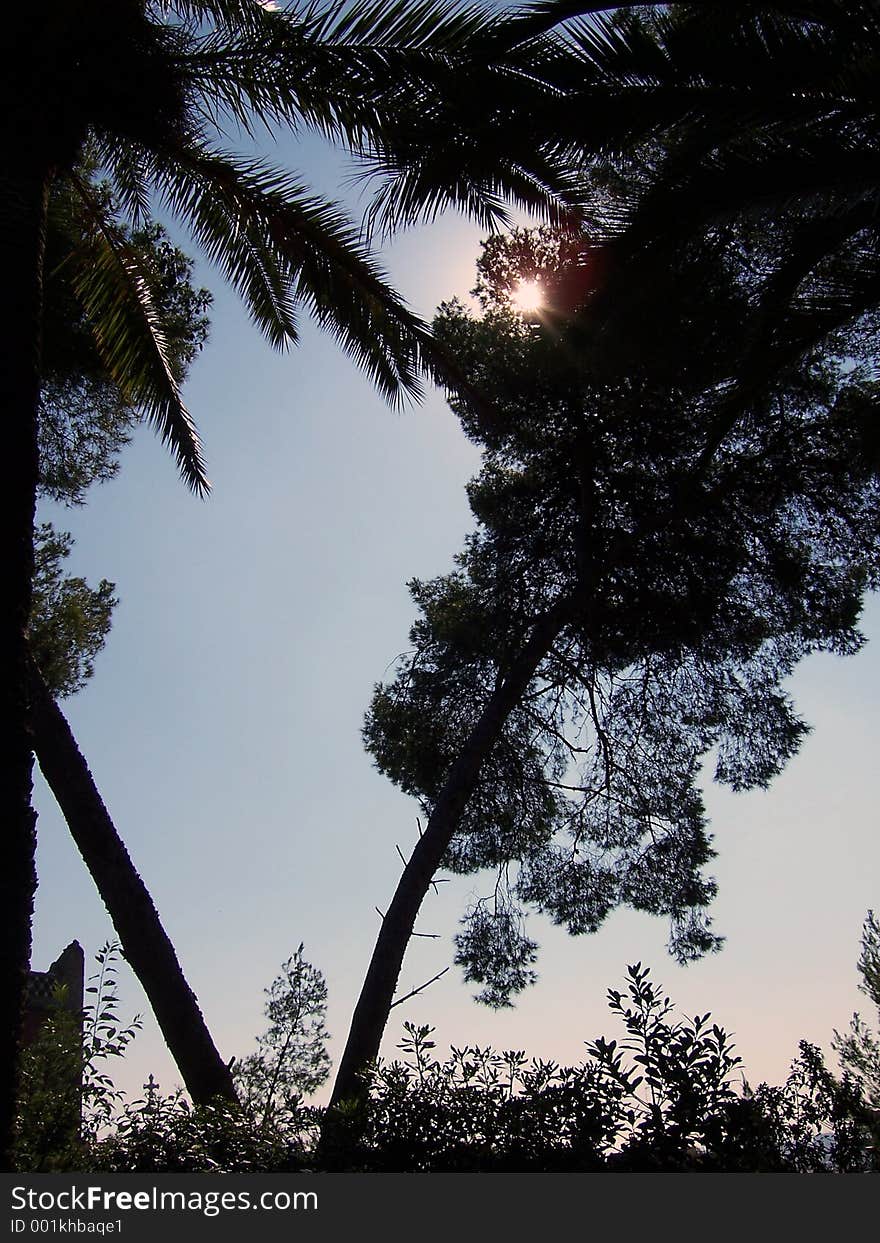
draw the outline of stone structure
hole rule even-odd
[[[62,986],[64,991],[60,1004],[81,1022],[84,1005],[84,953],[78,942],[73,940],[45,973],[30,971],[27,986],[23,1030],[23,1041],[25,1045],[32,1043],[46,1018],[59,1004],[57,987]]]

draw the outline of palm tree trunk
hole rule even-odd
[[[0,808],[4,823],[0,841],[0,1012],[6,1015],[0,1028],[0,1163],[5,1170],[12,1167],[11,1149],[17,1094],[17,1068],[24,994],[31,953],[31,927],[35,889],[36,817],[31,805],[33,759],[29,731],[26,629],[30,612],[34,553],[33,532],[38,465],[37,442],[42,306],[42,271],[49,178],[36,172],[27,151],[13,149],[5,153],[6,173],[0,175],[0,269],[5,297],[0,325],[0,413],[3,419],[3,451],[0,469],[0,494],[4,499],[5,517],[0,526],[0,563],[3,567],[5,603],[0,611]]]
[[[118,934],[126,958],[144,988],[169,1049],[195,1102],[204,1103],[217,1096],[232,1101],[237,1100],[230,1070],[219,1055],[152,900],[114,826],[68,724],[31,659],[29,664],[34,744],[40,767],[63,813],[78,848],[94,880]]]
[[[507,717],[519,701],[540,664],[571,615],[572,601],[565,598],[535,622],[530,636],[509,669],[504,680],[490,698],[443,785],[423,833],[413,851],[383,921],[354,1015],[331,1098],[331,1126],[334,1106],[364,1099],[363,1070],[377,1058],[404,956],[423,899],[458,826],[465,807],[476,786],[482,764],[498,740]]]

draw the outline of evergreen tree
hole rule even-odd
[[[450,398],[468,435],[483,447],[483,468],[467,491],[478,524],[452,574],[410,587],[420,613],[394,681],[376,688],[364,736],[379,768],[421,803],[428,820],[385,915],[334,1088],[335,1102],[357,1094],[357,1074],[375,1057],[418,908],[437,868],[490,876],[456,940],[456,958],[488,1004],[503,1005],[533,980],[537,946],[524,929],[524,911],[537,908],[576,934],[595,930],[621,904],[670,918],[670,952],[685,960],[719,946],[706,911],[716,888],[705,870],[713,855],[699,784],[700,765],[715,751],[715,778],[738,790],[768,784],[807,732],[782,683],[810,651],[856,652],[861,597],[880,577],[879,462],[869,432],[877,392],[864,343],[868,322],[751,387],[748,409],[733,420],[727,402],[753,322],[754,269],[749,236],[704,238],[666,283],[616,315],[612,333],[601,311],[602,252],[583,239],[540,233],[490,243],[481,268],[479,317],[455,303],[442,308],[435,327],[475,385],[493,396],[495,417],[488,419]],[[517,315],[509,291],[522,275],[546,284],[547,310]]]

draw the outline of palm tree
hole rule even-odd
[[[330,330],[389,399],[420,392],[422,373],[456,380],[426,328],[393,292],[338,206],[315,198],[299,179],[252,159],[237,159],[224,150],[222,125],[229,122],[253,135],[259,125],[314,128],[366,159],[365,174],[382,179],[373,222],[388,228],[456,204],[488,224],[504,219],[504,198],[545,210],[559,205],[573,190],[562,153],[536,143],[528,125],[514,123],[515,106],[525,110],[546,91],[531,57],[517,42],[488,55],[485,41],[500,24],[490,11],[445,0],[304,4],[282,9],[254,0],[51,0],[33,10],[18,6],[6,19],[1,96],[7,155],[0,178],[0,252],[5,280],[4,352],[0,389],[7,425],[2,483],[10,507],[0,542],[9,600],[0,624],[0,668],[3,768],[0,798],[7,819],[0,868],[0,992],[12,1016],[19,1014],[28,961],[35,877],[35,818],[30,802],[32,769],[26,636],[31,591],[45,232],[50,188],[63,179],[72,188],[93,243],[79,254],[72,279],[108,373],[125,385],[171,447],[186,483],[200,495],[209,488],[197,436],[178,392],[138,260],[78,168],[87,146],[111,181],[115,199],[136,223],[154,197],[187,224],[200,245],[243,297],[254,320],[275,347],[297,340],[297,307],[303,307]],[[7,1136],[13,1109],[17,1022],[0,1036],[0,1128]],[[474,93],[494,103],[482,125],[467,122]],[[431,123],[435,147],[412,141],[419,115]]]

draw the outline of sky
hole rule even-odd
[[[189,495],[155,433],[143,427],[124,453],[119,478],[96,488],[79,511],[44,505],[41,515],[77,537],[69,571],[115,582],[120,603],[92,682],[63,707],[118,829],[148,886],[223,1058],[246,1055],[263,1027],[263,991],[299,944],[328,980],[330,1056],[339,1057],[379,923],[417,831],[418,807],[373,768],[359,731],[374,683],[389,673],[415,615],[405,582],[446,573],[472,524],[463,488],[479,461],[439,394],[397,412],[388,407],[330,337],[303,321],[301,345],[282,356],[271,351],[215,271],[199,266],[196,278],[214,291],[211,341],[194,367],[184,395],[203,436],[214,491],[206,502]],[[861,1002],[856,963],[864,914],[880,904],[880,852],[874,792],[880,673],[880,605],[869,600],[863,620],[868,643],[856,657],[811,656],[788,684],[813,733],[770,790],[736,795],[710,784],[705,793],[718,856],[710,870],[720,885],[712,913],[725,948],[683,968],[666,955],[667,922],[618,911],[597,935],[574,939],[536,915],[527,930],[540,943],[539,982],[505,1012],[479,1007],[456,969],[392,1013],[382,1053],[394,1057],[404,1021],[432,1024],[440,1054],[451,1045],[480,1044],[576,1064],[587,1040],[620,1034],[606,1008],[606,989],[621,986],[627,964],[642,961],[687,1015],[707,1012],[733,1033],[750,1082],[781,1082],[802,1037],[825,1048]],[[42,971],[74,937],[84,946],[89,970],[113,928],[48,790],[37,774],[38,870],[33,966]],[[416,310],[429,317],[440,301],[471,288],[481,232],[459,217],[447,216],[396,238],[382,256],[397,286]],[[452,938],[465,905],[488,888],[480,877],[458,878],[427,898],[416,930],[438,936],[416,939],[403,965],[401,993],[420,985],[452,961]],[[168,1090],[180,1081],[136,978],[122,968],[122,1017],[143,1013],[144,1027],[114,1077],[133,1098],[150,1073]],[[315,140],[277,151],[327,194],[351,197],[342,163]]]

